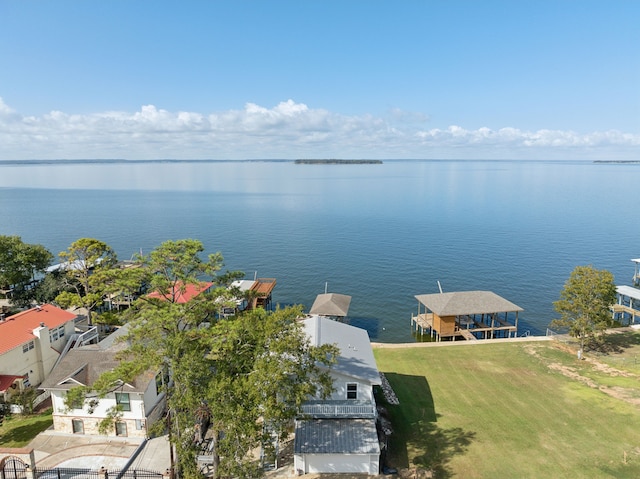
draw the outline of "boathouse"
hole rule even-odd
[[[635,263],[635,270],[633,278],[633,286],[628,286],[624,285],[616,287],[617,299],[616,303],[611,306],[614,320],[618,321],[622,324],[632,325],[636,323],[636,318],[640,318],[640,258],[630,260]]]
[[[240,295],[236,300],[237,305],[236,310],[254,309],[258,308],[271,309],[272,305],[272,292],[276,285],[276,278],[256,278],[252,280],[237,280],[233,282],[231,286],[239,291]],[[233,308],[228,314],[234,314]]]
[[[332,318],[338,320],[344,320],[348,313],[352,297],[347,295],[334,293],[318,294],[309,312],[310,315],[317,315]]]
[[[616,286],[617,298],[617,303],[612,305],[611,308],[614,319],[623,324],[631,325],[636,323],[636,318],[640,318],[640,289],[629,286]]]
[[[411,324],[414,329],[422,334],[428,333],[437,340],[447,339],[454,340],[461,338],[466,340],[487,339],[517,336],[518,315],[523,309],[511,302],[490,291],[467,291],[465,292],[455,292],[415,295],[418,302],[418,314],[412,316]]]

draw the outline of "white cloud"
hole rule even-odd
[[[270,108],[247,102],[243,109],[207,113],[182,111],[173,112],[151,105],[145,105],[135,112],[111,111],[82,115],[53,111],[41,116],[24,116],[12,109],[0,97],[0,159],[111,158],[144,159],[162,158],[197,159],[289,158],[308,157],[365,158],[480,158],[637,159],[636,151],[640,143],[640,135],[612,130],[582,134],[571,131],[551,130],[524,131],[514,127],[469,129],[456,125],[439,128],[423,129],[429,117],[423,114],[392,109],[388,119],[369,115],[342,115],[288,100]]]

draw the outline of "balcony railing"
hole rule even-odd
[[[302,409],[304,414],[313,418],[376,418],[376,406],[374,402],[369,401],[345,400],[343,401],[311,401],[303,404]]]

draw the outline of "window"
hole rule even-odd
[[[142,430],[144,426],[143,421],[139,419],[136,419],[135,422],[136,426],[136,430]]]
[[[357,399],[357,383],[348,383],[347,386],[347,399]]]
[[[72,430],[74,434],[84,434],[84,425],[82,420],[77,419],[73,419],[72,422]]]
[[[115,393],[116,399],[116,404],[120,406],[122,411],[131,411],[131,407],[129,394],[127,393]]]
[[[50,341],[53,342],[57,341],[59,339],[63,338],[65,335],[65,327],[66,326],[62,325],[56,328],[55,328],[50,331]]]
[[[115,427],[116,435],[119,436],[127,436],[127,426],[125,422],[116,422]]]
[[[33,349],[34,349],[35,345],[34,341],[30,341],[30,342],[23,344],[23,353],[25,353]]]

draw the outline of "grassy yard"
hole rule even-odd
[[[37,434],[45,430],[52,425],[52,413],[50,408],[49,410],[37,415],[29,416],[14,415],[5,419],[3,424],[0,428],[0,447],[10,447],[14,448],[27,446]]]
[[[374,350],[379,369],[385,373],[400,401],[400,406],[388,406],[395,430],[391,446],[391,465],[400,468],[419,468],[432,471],[435,478],[636,478],[640,476],[640,385],[634,360],[618,361],[615,356],[633,358],[640,350],[640,334],[629,333],[629,337],[607,356],[587,357],[587,361],[579,361],[570,345],[554,342],[501,343],[443,347],[383,348]]]

